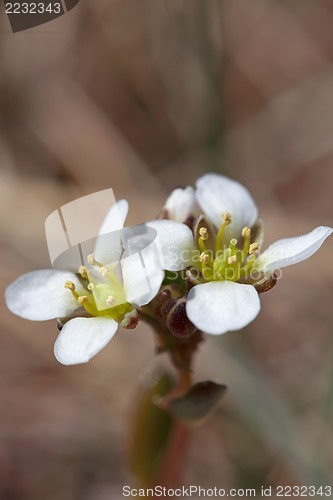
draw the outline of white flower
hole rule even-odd
[[[157,293],[164,277],[159,252],[160,248],[154,231],[149,230],[144,226],[138,226],[121,231],[128,212],[127,200],[121,200],[112,207],[103,223],[96,241],[94,255],[87,256],[87,266],[81,266],[78,273],[51,269],[34,271],[20,277],[6,289],[5,298],[8,307],[13,313],[30,320],[45,320],[60,318],[64,324],[55,343],[54,351],[57,359],[62,363],[67,365],[87,362],[111,340],[117,330],[119,324],[128,327],[136,323],[136,306],[147,304]],[[120,212],[122,223],[120,228],[115,222]]]
[[[179,270],[192,266],[187,275],[191,282],[196,284],[188,293],[186,311],[189,319],[198,329],[210,334],[221,334],[228,331],[241,329],[254,320],[260,310],[260,302],[257,289],[274,280],[274,271],[284,267],[298,263],[314,254],[333,230],[331,227],[321,226],[302,236],[280,240],[276,242],[260,255],[259,251],[263,241],[263,225],[258,216],[258,209],[249,191],[239,183],[217,174],[207,174],[197,180],[195,192],[191,196],[191,206],[187,205],[188,211],[183,210],[183,199],[188,196],[178,190],[173,192],[166,203],[169,215],[177,214],[177,220],[188,217],[192,209],[197,216],[197,205],[204,216],[198,219],[191,236],[187,232],[187,245],[175,258],[172,251],[168,252],[166,269]],[[161,220],[149,223],[157,232],[160,238],[172,244],[181,232],[178,222]],[[176,207],[179,202],[181,208]]]

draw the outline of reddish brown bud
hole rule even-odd
[[[183,223],[188,226],[192,231],[193,229],[195,219],[193,215],[189,215]]]
[[[171,284],[161,290],[156,296],[153,300],[151,304],[155,314],[156,314],[157,318],[164,320],[170,310],[175,304],[178,299],[174,298],[180,295],[179,285],[175,284]]]
[[[186,299],[179,299],[171,310],[168,314],[167,321],[166,323],[168,328],[175,336],[180,338],[184,338],[188,337],[192,335],[196,332],[196,327],[191,322],[188,318],[186,312]]]
[[[267,276],[253,285],[255,286],[255,287],[259,295],[260,294],[266,292],[272,289],[276,284],[278,280],[278,278],[276,274],[275,274]]]
[[[133,329],[137,326],[139,321],[139,317],[136,310],[134,310],[126,314],[122,322],[120,323],[122,327],[126,328],[127,329]]]

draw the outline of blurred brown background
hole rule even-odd
[[[333,3],[329,0],[82,0],[74,10],[51,23],[13,35],[2,8],[0,27],[0,243],[1,272],[0,389],[0,497],[6,500],[102,500],[121,498],[121,486],[132,483],[124,453],[131,407],[142,384],[156,366],[150,329],[143,325],[133,331],[119,331],[112,343],[87,365],[63,368],[53,357],[53,343],[57,334],[55,323],[33,323],[11,316],[3,302],[3,289],[21,273],[49,266],[43,221],[53,210],[77,197],[111,186],[117,198],[126,197],[130,202],[129,225],[155,217],[172,187],[193,183],[198,175],[211,170],[223,173],[246,184],[256,198],[266,225],[266,242],[306,232],[318,225],[332,225],[333,149]],[[332,241],[328,241],[312,259],[284,271],[283,279],[273,291],[262,296],[262,313],[248,329],[208,340],[198,357],[196,380],[210,379],[229,384],[229,391],[217,413],[193,433],[184,469],[184,484],[226,488],[284,484],[327,484],[332,481],[333,453],[333,292]]]

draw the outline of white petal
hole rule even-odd
[[[217,335],[233,330],[238,330],[246,326],[256,317],[260,310],[260,302],[259,297],[255,289],[252,285],[245,285],[229,281],[217,281],[195,286],[189,291],[186,308],[187,314],[191,322],[200,330],[207,333]]]
[[[79,293],[82,293],[82,286],[74,273],[55,270],[38,270],[21,276],[6,289],[5,296],[7,307],[15,314],[29,320],[47,320],[59,317],[64,317],[70,314],[78,308],[78,304],[70,290],[63,288],[67,280],[73,281]]]
[[[158,292],[164,278],[163,263],[163,257],[156,231],[152,228],[145,225],[140,225],[126,231],[123,238],[126,249],[121,260],[122,273],[123,277],[123,284],[127,301],[139,306],[149,303]]]
[[[192,187],[189,186],[185,188],[178,188],[172,191],[165,204],[164,207],[167,210],[169,219],[179,222],[185,222],[187,218],[191,215],[195,217],[201,213],[199,205],[196,198],[194,190]]]
[[[301,262],[314,254],[321,246],[327,237],[333,232],[332,228],[324,226],[319,226],[309,233],[301,236],[280,240],[272,244],[256,261],[256,269],[261,270],[274,270]]]
[[[150,227],[145,224],[142,224],[131,227],[124,228],[121,234],[124,249],[125,249],[124,255],[132,255],[141,251],[145,248],[149,247],[154,241],[157,241],[157,231]]]
[[[159,239],[164,261],[164,269],[172,271],[177,271],[185,268],[189,266],[191,262],[196,249],[194,244],[193,235],[189,227],[182,223],[166,220],[156,220],[146,223],[146,225],[156,230]]]
[[[127,301],[132,304],[139,306],[145,305],[153,299],[159,290],[164,278],[164,271],[159,266],[155,266],[155,264],[150,264],[149,268],[144,268],[139,255],[135,254],[121,260],[122,271],[123,275],[123,284]]]
[[[122,250],[121,247],[121,231],[123,228],[128,212],[128,203],[125,199],[121,199],[116,204],[112,206],[104,220],[99,230],[99,234],[96,240],[94,252],[97,260],[105,265],[115,262],[120,258]]]
[[[128,212],[128,202],[124,199],[120,199],[116,204],[111,207],[102,224],[99,230],[99,235],[106,234],[110,232],[119,230],[123,228]]]
[[[103,317],[95,317],[91,318],[74,318],[66,323],[58,336],[54,346],[54,353],[57,360],[64,365],[70,365],[83,363],[87,362],[103,348],[104,348],[114,335],[118,327],[118,323],[111,319]]]
[[[237,237],[241,232],[242,228],[246,226],[251,227],[254,225],[258,217],[258,210],[254,201],[250,193],[244,186],[239,183],[221,175],[211,173],[203,176],[198,179],[196,183],[197,190],[196,192],[197,198],[204,212],[214,225],[218,228],[221,226],[221,216],[223,213],[230,212],[232,217],[232,222],[226,229],[225,233],[227,237]]]
[[[118,230],[99,236],[95,243],[93,253],[96,260],[106,266],[111,264],[116,263],[120,260],[123,249],[121,243],[121,236],[122,230]],[[86,244],[90,242],[84,242],[81,246],[83,255],[86,260],[90,252],[91,254],[90,247]],[[87,265],[87,262],[84,263]]]

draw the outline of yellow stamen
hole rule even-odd
[[[79,270],[79,274],[80,274],[82,278],[86,279],[88,278],[87,269],[85,266],[80,266]]]
[[[203,264],[208,264],[209,262],[209,256],[204,252],[202,252],[200,256],[200,262],[205,263]]]
[[[244,227],[242,230],[242,235],[244,239],[249,238],[250,238],[251,234],[251,229],[248,227]]]
[[[90,265],[92,266],[96,266],[99,268],[99,272],[105,279],[108,275],[109,271],[106,266],[96,260],[94,254],[91,254],[87,256],[87,260]]]
[[[223,214],[222,215],[222,224],[219,230],[216,238],[215,247],[215,252],[217,252],[221,247],[222,249],[222,241],[225,229],[225,227],[231,223],[232,221],[231,213],[227,212]]]
[[[247,226],[242,229],[242,235],[244,239],[243,249],[242,252],[243,259],[244,261],[249,251],[250,246],[251,234],[251,229]]]
[[[223,214],[222,215],[223,224],[228,225],[232,222],[231,212],[227,212]]]
[[[70,290],[75,299],[78,299],[79,296],[75,289],[75,286],[73,282],[71,281],[66,281],[64,286],[65,288]]]
[[[249,252],[247,252],[251,255],[255,253],[255,252],[259,250],[259,244],[257,243],[252,243],[249,248]]]
[[[75,286],[73,282],[71,281],[66,281],[64,287],[64,288],[68,289],[72,291],[75,291]]]
[[[199,233],[203,241],[206,241],[209,237],[208,231],[207,228],[203,227],[201,227],[199,231]]]
[[[210,280],[212,275],[212,270],[209,264],[210,259],[208,254],[204,252],[202,252],[200,256],[200,261],[202,264],[201,268],[201,272],[205,280]]]
[[[94,254],[89,254],[87,257],[87,261],[91,266],[96,265],[96,262]]]
[[[201,252],[203,252],[207,251],[206,244],[205,246],[205,241],[207,240],[209,235],[207,229],[203,227],[204,228],[200,228],[199,232],[200,236],[198,240],[198,245]]]
[[[84,296],[86,295],[82,296],[79,296],[78,299],[77,299],[80,305],[86,304],[89,300],[88,296]]]
[[[227,261],[229,265],[231,265],[237,263],[237,256],[235,255],[231,255],[233,256],[228,257],[228,260]]]
[[[124,319],[124,315],[133,309],[127,301],[122,284],[118,279],[116,275],[104,265],[96,260],[94,255],[90,254],[87,258],[87,262],[103,276],[105,276],[105,280],[99,279],[97,275],[91,278],[94,282],[89,282],[90,270],[84,266],[81,266],[78,271],[83,278],[87,280],[83,286],[85,291],[81,291],[81,285],[80,287],[81,295],[75,288],[75,284],[71,281],[67,281],[64,285],[66,289],[69,289],[79,305],[83,307],[93,317],[105,316],[114,319],[119,323]]]
[[[102,266],[99,270],[100,273],[103,277],[107,277],[109,271],[108,270],[105,266]]]

